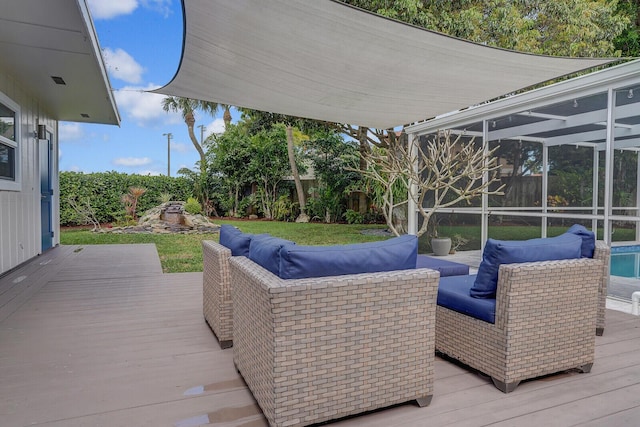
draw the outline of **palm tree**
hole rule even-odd
[[[218,103],[179,97],[167,96],[162,101],[162,107],[165,112],[176,112],[181,114],[187,126],[190,139],[200,156],[200,170],[203,175],[206,171],[206,162],[204,149],[198,141],[194,132],[195,118],[194,111],[199,110],[214,117],[216,113],[222,107],[225,111],[224,119],[225,121],[225,129],[228,125],[228,121],[230,124],[231,116],[229,111],[230,106]]]

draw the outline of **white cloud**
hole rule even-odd
[[[193,150],[193,146],[192,144],[180,143],[171,142],[170,146],[172,151],[178,152],[181,153],[185,153]]]
[[[108,70],[113,77],[129,83],[136,84],[142,82],[142,75],[145,70],[132,56],[122,49],[118,48],[115,51],[109,48],[105,48],[103,51],[103,55]]]
[[[138,6],[138,0],[88,0],[88,2],[92,17],[95,19],[111,19],[118,16],[131,14]]]
[[[158,126],[164,124],[178,124],[183,122],[179,113],[167,113],[162,108],[162,101],[164,95],[145,92],[157,88],[157,86],[151,83],[145,87],[136,87],[132,86],[123,88],[115,91],[115,95],[118,106],[127,116],[130,119],[140,126]]]
[[[150,164],[153,161],[147,157],[135,158],[137,157],[124,157],[122,158],[117,158],[113,160],[113,164],[120,166],[141,166]]]
[[[213,122],[206,126],[205,135],[205,139],[209,136],[214,133],[217,134],[224,133],[225,129],[224,119],[220,118],[216,118]]]
[[[171,6],[172,0],[88,0],[89,6],[93,19],[111,19],[123,15],[128,15],[135,11],[140,5],[148,9],[161,13],[164,17],[168,17],[172,13]]]
[[[58,131],[59,133],[59,140],[62,142],[66,142],[79,140],[85,137],[85,133],[83,128],[80,123],[60,123]]]
[[[141,0],[142,5],[145,7],[163,14],[164,17],[168,17],[171,13],[171,0]]]

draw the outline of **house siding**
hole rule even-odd
[[[36,96],[23,87],[14,77],[0,70],[0,91],[20,106],[19,151],[19,164],[21,185],[18,191],[0,190],[0,275],[42,253],[41,234],[41,220],[38,140],[34,133],[38,124],[45,124],[53,136],[52,142],[53,146],[51,170],[54,195],[52,202],[53,210],[53,245],[59,244],[58,164],[58,122],[45,112]]]

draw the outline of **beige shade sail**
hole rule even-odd
[[[161,94],[191,98],[283,114],[382,129],[419,121],[477,104],[554,78],[607,63],[615,59],[550,57],[520,53],[480,45],[401,23],[330,0],[183,0],[185,19],[185,35],[182,60],[178,72],[169,84],[155,91]]]

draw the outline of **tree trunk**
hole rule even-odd
[[[203,177],[206,172],[206,160],[204,151],[202,147],[199,143],[194,132],[195,119],[192,112],[185,114],[185,123],[187,124],[189,136],[194,146],[198,152],[200,157],[200,170]]]
[[[225,130],[227,130],[228,129],[232,119],[230,112],[230,108],[227,104],[224,108],[223,120],[225,125]]]
[[[297,167],[294,150],[293,132],[291,126],[287,126],[286,131],[288,155],[293,177],[295,184],[298,199],[300,210],[300,215],[296,218],[296,222],[306,223],[309,222],[309,218],[305,211],[306,203],[304,191],[302,185]]]
[[[369,147],[367,138],[367,134],[368,128],[362,127],[362,126],[358,128],[359,151],[360,153],[360,170],[362,171],[366,170],[367,166],[366,159],[366,155],[369,151]],[[367,195],[363,192],[359,192],[359,203],[358,205],[359,213],[363,214],[363,215],[367,213]]]

